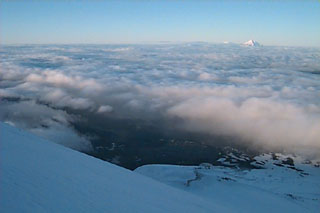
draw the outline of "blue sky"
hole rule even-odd
[[[164,41],[180,42],[193,41],[221,42],[225,41],[236,42],[243,42],[250,39],[254,39],[265,45],[314,46],[320,47],[320,1],[314,1],[230,1],[201,1],[154,1],[102,1],[98,0],[92,1],[30,1],[26,2],[20,1],[0,1],[0,43],[5,44],[30,43],[145,43]]]

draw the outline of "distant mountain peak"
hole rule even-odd
[[[246,42],[245,41],[244,45],[249,46],[261,46],[258,42],[253,40],[250,40]]]

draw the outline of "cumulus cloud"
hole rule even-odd
[[[113,108],[111,106],[107,105],[102,105],[104,106],[100,106],[97,111],[97,113],[107,113],[112,112]]]
[[[247,141],[252,141],[261,146],[269,146],[276,147],[280,146],[300,148],[306,146],[320,148],[319,140],[320,136],[320,118],[319,114],[293,104],[284,103],[267,99],[250,98],[242,102],[237,103],[225,98],[193,98],[168,109],[168,113],[173,116],[177,116],[185,120],[184,126],[193,131],[201,131],[216,134],[233,135],[241,137]]]
[[[23,101],[16,103],[9,102],[1,99],[0,110],[0,120],[14,125],[28,130],[34,133],[52,141],[59,143],[71,148],[82,151],[92,151],[92,146],[90,142],[87,138],[76,133],[73,129],[68,123],[75,120],[78,119],[69,115],[64,111],[51,108],[47,106],[37,104],[34,100],[28,101]]]
[[[19,98],[23,100],[32,100],[35,110],[40,104],[49,104],[52,108],[39,110],[36,118],[41,115],[41,119],[33,119],[29,116],[36,113],[26,109],[25,102],[17,102],[17,108],[10,108],[2,101],[1,120],[25,123],[29,127],[43,122],[50,127],[45,135],[39,124],[37,132],[50,137],[62,128],[54,127],[55,123],[50,121],[52,110],[57,110],[59,115],[65,119],[62,123],[70,129],[65,134],[73,134],[69,141],[74,141],[77,134],[70,126],[70,114],[61,112],[66,108],[102,114],[106,117],[110,116],[150,120],[179,118],[182,122],[181,128],[192,131],[221,135],[232,135],[255,146],[292,148],[306,147],[315,148],[320,153],[319,127],[320,121],[320,50],[315,48],[273,47],[249,48],[234,44],[224,45],[201,43],[185,44],[141,45],[70,45],[4,46],[0,54],[0,98]],[[79,144],[86,144],[87,139],[79,139]],[[19,117],[15,113],[24,115]],[[51,127],[53,133],[48,132]]]

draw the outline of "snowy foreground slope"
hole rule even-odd
[[[119,167],[42,139],[6,124],[0,123],[0,212],[114,212],[230,212],[232,209],[218,205],[203,198],[166,185],[139,174]]]
[[[279,154],[266,154],[256,157],[252,164],[262,169],[243,170],[221,166],[213,166],[209,164],[203,164],[199,166],[181,166],[159,165],[148,165],[137,168],[135,171],[167,184],[202,197],[210,201],[221,204],[229,207],[237,212],[319,212],[320,206],[320,173],[319,162],[304,161],[300,158],[292,156],[286,156]],[[235,165],[237,160],[243,161],[245,158],[242,159],[231,154],[228,158],[233,157],[231,160]],[[226,162],[224,163],[230,167],[230,163],[225,161],[226,158],[219,159]]]
[[[320,208],[320,171],[318,162],[304,161],[297,157],[280,155],[280,154],[257,156],[252,164],[263,169],[242,170],[234,168],[216,167],[206,164],[193,166],[145,165],[133,172],[50,142],[6,124],[0,123],[0,212],[317,212]],[[219,160],[229,166],[236,165],[236,161],[242,161],[246,159],[231,154]]]

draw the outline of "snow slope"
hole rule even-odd
[[[232,209],[236,209],[236,212],[319,212],[320,206],[320,172],[319,165],[311,162],[304,162],[291,156],[294,160],[294,166],[289,162],[287,156],[279,155],[276,157],[266,154],[256,158],[255,164],[259,165],[265,169],[242,170],[235,168],[230,168],[222,166],[214,166],[207,164],[203,164],[199,166],[181,166],[159,165],[148,165],[137,168],[135,172],[148,176],[172,186],[195,194],[215,203],[219,203]]]
[[[200,197],[166,185],[136,173],[72,150],[45,140],[6,124],[0,123],[0,199],[0,212],[114,212],[229,212],[233,210],[221,206]]]

